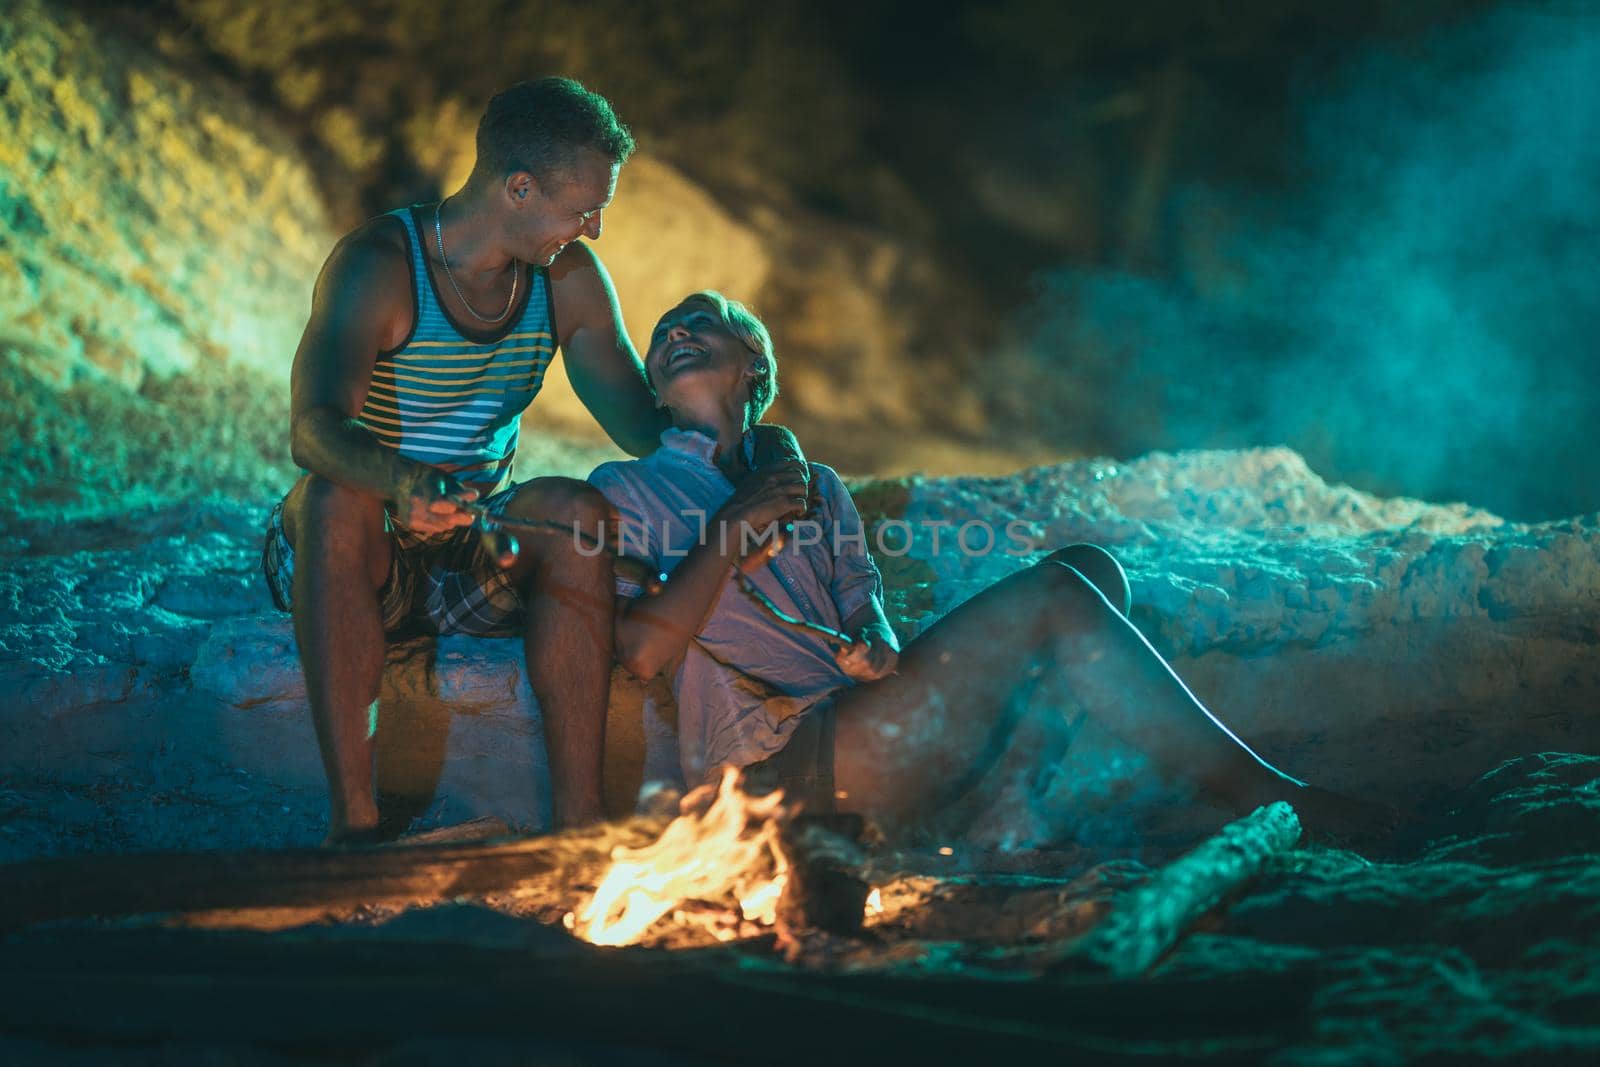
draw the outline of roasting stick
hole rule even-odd
[[[462,509],[473,515],[487,551],[501,569],[508,569],[516,562],[521,550],[517,540],[509,531],[550,536],[570,536],[586,552],[593,554],[607,552],[612,556],[617,573],[639,585],[652,595],[660,592],[666,578],[637,558],[625,555],[584,531],[576,524],[569,525],[547,520],[497,515],[477,504],[463,504]]]
[[[739,578],[742,589],[768,612],[775,620],[789,627],[819,634],[831,644],[841,648],[848,648],[854,645],[855,641],[842,632],[825,625],[797,618],[786,613],[764,593],[757,587],[747,574],[740,572]]]
[[[586,552],[610,552],[618,571],[653,595],[659,593],[667,577],[655,572],[643,561],[624,555],[578,528],[552,521],[495,515],[480,505],[468,504],[461,507],[475,517],[487,549],[503,570],[514,564],[521,550],[517,542],[507,531],[539,534],[572,536]],[[849,636],[831,627],[794,617],[784,611],[756,586],[742,568],[737,574],[742,589],[779,623],[792,628],[816,633],[836,647],[848,648],[856,644]]]

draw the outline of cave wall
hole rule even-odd
[[[816,457],[853,472],[1003,471],[1072,454],[1138,455],[1152,449],[1290,444],[1321,473],[1372,491],[1470,502],[1529,520],[1600,508],[1585,431],[1600,406],[1584,372],[1594,353],[1595,119],[1596,24],[1575,14],[1464,0],[1408,8],[1249,3],[1225,14],[1154,2],[1131,20],[1110,5],[962,4],[929,18],[907,3],[637,5],[615,0],[427,5],[413,0],[18,3],[6,21],[0,211],[0,402],[26,415],[1,455],[37,493],[64,500],[90,481],[119,494],[150,472],[184,487],[254,488],[285,480],[281,382],[319,264],[336,235],[371,213],[452,190],[471,166],[471,129],[488,95],[514,78],[570,73],[605,91],[641,140],[599,250],[614,276],[634,337],[682,293],[712,284],[752,303],[774,327],[784,386],[772,416],[795,426]],[[526,427],[602,443],[557,366]],[[205,429],[186,438],[163,429],[174,403]],[[250,367],[270,376],[261,386],[240,384]],[[123,428],[113,450],[98,427]]]
[[[7,515],[100,513],[205,491],[262,492],[291,478],[285,437],[288,370],[318,265],[335,236],[319,187],[293,139],[229,81],[56,4],[15,0],[0,23],[0,127],[0,421],[0,457],[9,475],[0,486],[0,511]]]
[[[819,457],[862,468],[877,460],[884,432],[914,433],[925,421],[931,394],[946,396],[939,433],[982,426],[978,393],[957,394],[958,372],[936,358],[918,375],[905,370],[950,275],[926,246],[807,204],[773,173],[814,163],[812,148],[771,159],[774,142],[772,86],[726,86],[720,105],[700,91],[656,91],[660,64],[625,73],[643,59],[637,19],[609,38],[551,27],[598,28],[619,10],[553,5],[531,23],[523,12],[482,4],[445,16],[423,5],[294,3],[269,6],[185,2],[151,9],[108,3],[61,6],[21,0],[0,33],[8,64],[0,105],[11,131],[0,154],[0,350],[7,361],[0,396],[17,421],[0,452],[18,476],[0,494],[11,511],[83,513],[210,490],[270,496],[294,477],[285,442],[287,374],[318,268],[340,232],[374,211],[454,190],[472,165],[472,132],[484,99],[511,77],[571,71],[613,92],[643,145],[624,172],[599,250],[615,280],[631,334],[644,338],[658,315],[689,291],[713,286],[751,303],[772,322],[783,362],[784,393],[775,414],[824,444]],[[560,364],[527,420],[531,435],[601,447],[605,440],[571,392]],[[736,26],[716,48],[805,51],[773,34],[745,42]],[[682,54],[688,21],[663,14],[658,28]],[[549,449],[531,446],[524,473],[544,473]],[[473,43],[494,37],[500,52],[486,63]],[[673,126],[668,118],[699,107],[706,120]],[[959,350],[959,331],[945,331],[939,343]],[[838,427],[876,432],[823,436]]]
[[[15,0],[0,25],[0,52],[6,56],[0,118],[7,128],[0,149],[0,343],[22,370],[61,386],[98,374],[135,390],[151,375],[168,376],[222,360],[283,377],[309,302],[309,284],[334,235],[315,180],[289,137],[232,85],[183,69],[55,4]]]

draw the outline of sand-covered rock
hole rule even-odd
[[[1600,524],[1593,515],[1534,525],[1509,523],[1477,508],[1382,498],[1322,481],[1289,449],[1155,454],[1127,463],[1093,461],[1038,468],[1009,477],[912,480],[895,487],[918,539],[910,555],[932,568],[925,588],[898,591],[912,631],[921,628],[991,582],[1060,545],[1089,540],[1113,550],[1128,571],[1134,602],[1133,619],[1205,701],[1283,766],[1345,788],[1390,791],[1461,784],[1509,751],[1600,745],[1600,728],[1589,711],[1600,684]],[[965,545],[982,547],[985,527],[1002,531],[996,552],[964,552],[961,528],[971,522]],[[941,523],[941,550],[933,553],[933,530]],[[1002,532],[1010,522],[1020,523],[1015,539]]]

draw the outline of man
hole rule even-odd
[[[321,272],[291,377],[291,451],[306,472],[272,514],[263,561],[279,607],[290,610],[330,790],[330,844],[378,839],[372,743],[386,634],[404,631],[523,635],[530,681],[541,708],[550,760],[555,823],[565,827],[600,817],[603,730],[612,658],[612,563],[609,555],[584,552],[572,536],[528,536],[519,559],[502,572],[474,530],[475,510],[590,530],[610,513],[603,497],[582,482],[554,477],[511,484],[520,414],[533,399],[557,347],[564,351],[574,391],[615,443],[634,456],[651,452],[669,421],[655,406],[602,263],[579,238],[597,239],[633,139],[604,99],[571,80],[551,78],[514,85],[492,99],[477,129],[477,161],[463,188],[436,205],[414,206],[366,222],[339,242]]]

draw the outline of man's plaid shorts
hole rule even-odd
[[[423,535],[400,526],[386,513],[385,527],[392,546],[389,576],[378,594],[384,630],[387,634],[419,633],[506,636],[520,633],[524,616],[523,599],[508,577],[487,554],[475,527],[461,527],[444,534]],[[295,556],[282,525],[283,501],[271,510],[265,533],[262,566],[276,607],[290,612]],[[485,498],[484,507],[498,515],[518,488],[513,486]]]

